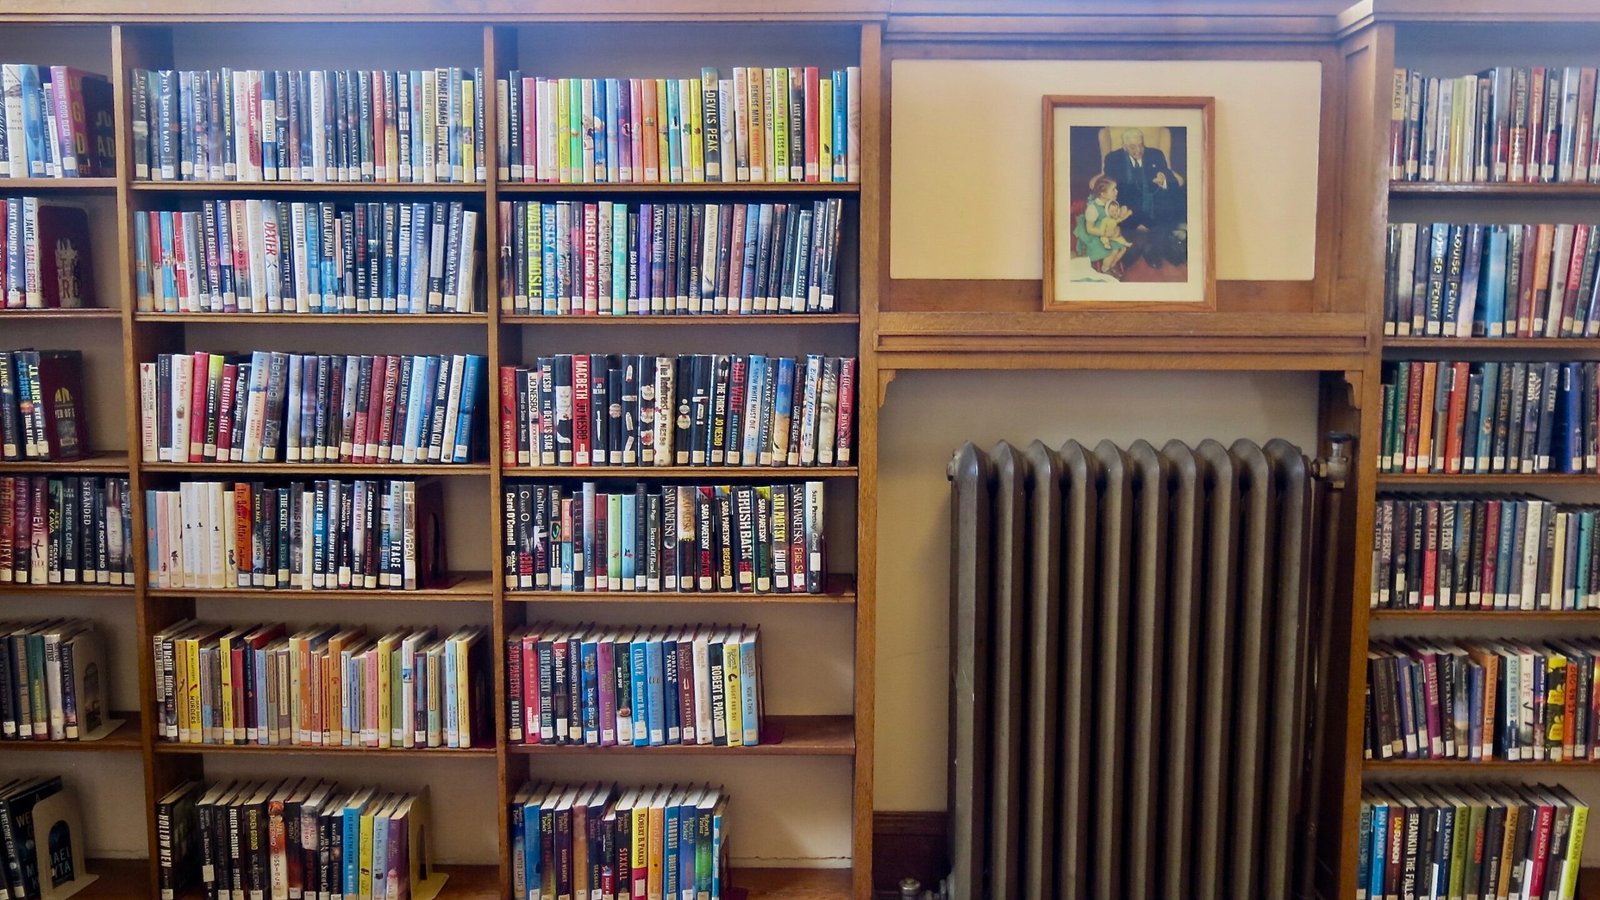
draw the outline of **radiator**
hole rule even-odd
[[[1262,445],[1240,440],[1229,446],[1209,440],[1192,449],[1182,443],[1048,447],[1036,441],[1023,452],[1003,442],[987,453],[969,444],[957,453],[948,470],[953,486],[949,797],[951,829],[950,896],[1006,900],[1289,898],[1303,891],[1309,796],[1308,736],[1318,616],[1312,616],[1311,552],[1318,491],[1301,451],[1281,439]]]

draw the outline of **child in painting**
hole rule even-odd
[[[1083,213],[1075,223],[1074,234],[1078,251],[1090,261],[1095,270],[1119,278],[1122,274],[1122,259],[1131,245],[1122,235],[1120,224],[1132,214],[1131,209],[1117,203],[1118,187],[1114,180],[1102,174],[1091,179],[1089,184],[1090,194]]]

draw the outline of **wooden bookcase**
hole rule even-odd
[[[1600,212],[1600,186],[1592,184],[1500,184],[1389,182],[1387,173],[1392,68],[1412,67],[1431,75],[1461,75],[1497,65],[1599,65],[1600,9],[1573,3],[1535,3],[1523,9],[1495,2],[1448,10],[1445,5],[1373,0],[1353,6],[1340,19],[1346,57],[1354,63],[1352,81],[1370,90],[1370,96],[1351,95],[1353,132],[1370,123],[1366,138],[1352,139],[1373,162],[1371,180],[1346,195],[1346,202],[1371,212],[1373,222],[1592,222]],[[1356,520],[1345,779],[1336,897],[1355,896],[1360,789],[1367,781],[1562,782],[1591,803],[1600,801],[1600,769],[1592,762],[1532,762],[1363,759],[1365,655],[1370,640],[1402,636],[1534,637],[1600,633],[1600,615],[1588,610],[1519,612],[1368,610],[1376,495],[1396,490],[1465,494],[1530,492],[1557,500],[1591,502],[1600,496],[1600,477],[1592,474],[1495,475],[1384,474],[1358,479]],[[1600,360],[1600,341],[1589,339],[1473,339],[1382,335],[1383,282],[1376,279],[1365,282],[1376,350],[1366,376],[1376,382],[1378,363],[1399,359],[1502,360]],[[1376,383],[1367,385],[1363,398],[1360,463],[1373,473],[1382,424],[1381,397]],[[1384,274],[1383,229],[1379,226],[1346,238],[1353,254],[1371,259],[1374,276]],[[1580,877],[1579,896],[1600,896],[1600,871],[1586,867]]]
[[[284,476],[429,477],[443,482],[452,583],[422,593],[155,590],[141,570],[131,588],[0,586],[8,619],[80,614],[108,624],[115,679],[112,698],[130,721],[110,739],[93,744],[0,743],[0,764],[89,778],[116,758],[114,775],[79,793],[114,793],[84,806],[89,831],[115,814],[144,838],[132,859],[93,859],[89,868],[103,877],[83,897],[154,895],[155,800],[183,779],[325,774],[343,781],[432,788],[436,854],[451,861],[447,897],[509,896],[508,801],[524,779],[725,783],[733,799],[735,886],[761,898],[864,898],[870,895],[877,372],[867,331],[876,314],[879,276],[879,101],[882,12],[878,5],[819,0],[777,16],[752,5],[656,2],[594,10],[581,4],[535,4],[528,10],[408,3],[403,14],[365,13],[355,6],[229,13],[180,1],[154,9],[75,9],[45,4],[0,13],[0,61],[73,65],[112,76],[117,102],[118,175],[101,179],[0,181],[0,197],[37,194],[90,209],[100,310],[0,312],[0,347],[74,347],[85,351],[95,458],[74,464],[0,463],[0,472],[127,474],[134,494],[134,558],[145,559],[143,491],[189,479]],[[700,67],[781,64],[863,68],[862,180],[846,185],[329,185],[135,182],[131,158],[130,72],[136,68],[402,68],[453,64],[501,78],[513,67],[539,76],[686,76]],[[846,208],[840,314],[729,318],[563,318],[501,314],[496,294],[498,253],[486,253],[487,310],[462,317],[155,314],[134,309],[134,214],[213,197],[383,198],[394,195],[458,198],[485,215],[484,248],[498,248],[496,202],[527,197],[725,199],[842,197]],[[197,746],[162,743],[154,738],[152,635],[188,615],[216,621],[344,621],[369,624],[484,624],[494,635],[495,745],[471,750]],[[818,352],[859,357],[855,465],[818,468],[516,468],[499,458],[497,368],[554,352]],[[138,364],[174,350],[266,349],[347,353],[352,345],[370,352],[481,353],[487,357],[489,459],[467,466],[151,464],[138,459]],[[612,478],[735,480],[817,478],[827,485],[830,582],[819,595],[579,594],[504,591],[498,573],[500,486],[512,477],[576,482],[594,474]],[[513,746],[506,743],[503,638],[516,626],[546,618],[564,622],[743,622],[763,625],[766,704],[779,741],[748,750],[698,747],[643,750]],[[494,174],[495,110],[486,110],[490,177]]]

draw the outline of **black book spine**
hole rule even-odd
[[[635,465],[639,460],[641,443],[640,387],[644,357],[639,355],[625,355],[620,358],[623,368],[618,400],[613,400],[613,405],[620,408],[621,422],[622,464]],[[653,366],[649,374],[653,380]]]
[[[619,433],[613,422],[611,412],[612,406],[611,397],[620,395],[620,389],[613,394],[611,372],[618,364],[620,357],[612,355],[592,354],[589,359],[590,373],[590,401],[589,406],[591,445],[591,460],[593,465],[609,465],[620,461]],[[619,454],[617,458],[612,458],[613,451]]]
[[[691,378],[689,378],[692,420],[686,446],[690,448],[690,465],[707,465],[707,445],[710,435],[713,380],[715,372],[714,358],[708,355],[698,354],[693,357]]]

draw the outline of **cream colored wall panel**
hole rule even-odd
[[[1184,440],[1284,437],[1310,452],[1315,449],[1317,384],[1312,374],[1141,372],[905,372],[893,383],[880,421],[877,622],[876,808],[890,810],[941,809],[945,808],[948,671],[949,488],[945,468],[954,450],[968,439],[987,449],[1002,438],[1022,447],[1037,437],[1056,447],[1069,438],[1088,443],[1108,438],[1123,446],[1141,437],[1159,445],[1172,437]]]
[[[1216,266],[1219,280],[1310,280],[1314,270],[1321,65],[1311,61],[897,60],[892,63],[890,269],[893,279],[1039,279],[1042,275],[1043,217],[1041,99],[1045,94],[1191,96],[1215,96],[1215,146]]]

